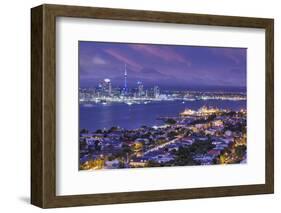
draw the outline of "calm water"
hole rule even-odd
[[[162,121],[156,119],[159,117],[164,116],[176,116],[186,108],[196,110],[205,105],[210,106],[217,107],[221,109],[226,109],[239,110],[242,108],[246,109],[246,101],[237,101],[215,100],[211,100],[205,101],[201,100],[199,101],[192,101],[183,103],[180,101],[169,102],[171,101],[164,102],[160,102],[145,104],[134,104],[130,106],[126,104],[118,104],[104,105],[98,104],[88,107],[80,105],[80,129],[85,128],[89,130],[94,131],[98,129],[109,128],[113,126],[119,126],[123,128],[130,129],[138,128],[142,125],[152,126],[162,124]]]

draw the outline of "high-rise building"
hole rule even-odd
[[[101,91],[103,96],[111,96],[112,92],[112,89],[111,80],[107,78],[103,80],[100,85],[101,87]]]
[[[138,81],[137,84],[137,93],[138,97],[140,97],[144,95],[144,89],[143,91],[144,87],[141,81]]]
[[[158,86],[154,86],[154,92],[153,90],[154,94],[154,98],[158,98],[160,94],[160,90]]]
[[[111,96],[112,94],[112,86],[111,82],[112,81],[108,82],[108,95]]]

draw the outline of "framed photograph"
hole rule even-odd
[[[31,204],[44,208],[155,201],[244,195],[274,193],[274,137],[274,19],[177,13],[56,5],[42,5],[31,9],[31,111]]]

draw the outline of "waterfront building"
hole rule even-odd
[[[185,109],[184,111],[180,113],[180,116],[184,116],[182,117],[187,116],[191,116],[196,114],[196,111],[189,109]]]
[[[215,108],[205,106],[201,107],[198,111],[198,115],[202,116],[207,115],[209,115],[217,113],[220,111],[218,108]]]
[[[131,160],[129,163],[130,166],[133,167],[146,167],[148,163],[146,160],[140,159],[134,159],[136,160]]]
[[[98,91],[103,95],[101,96],[111,96],[112,94],[112,89],[111,80],[107,78],[105,79],[101,82],[100,83],[98,87]]]
[[[144,87],[141,81],[138,81],[137,84],[137,95],[138,97],[142,97],[144,93]]]
[[[154,91],[153,89],[154,93],[154,98],[158,98],[160,94],[160,90],[158,86],[154,86]]]

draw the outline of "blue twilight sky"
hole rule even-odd
[[[198,89],[209,90],[213,89],[218,90],[235,90],[244,91],[246,88],[246,48],[234,48],[187,46],[173,45],[137,44],[119,43],[105,42],[79,41],[79,65],[80,87],[94,87],[103,79],[108,78],[111,80],[113,87],[122,87],[124,80],[124,68],[126,63],[128,76],[128,87],[136,87],[137,80],[143,82],[144,87],[151,87],[156,84],[162,89]]]

